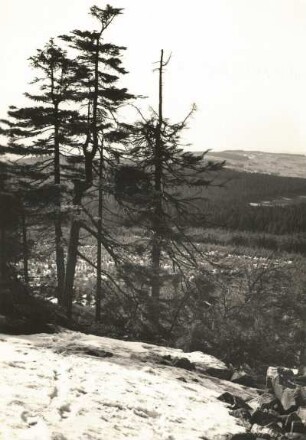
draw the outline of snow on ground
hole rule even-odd
[[[195,372],[156,363],[158,356],[186,357],[200,367],[224,368],[224,364],[217,359],[199,352],[187,354],[181,351],[137,342],[127,342],[66,331],[55,335],[44,334],[20,336],[0,335],[1,394],[0,399],[0,440],[7,440],[152,440],[162,440],[225,439],[228,433],[244,432],[244,428],[237,424],[237,419],[230,416],[225,404],[215,399],[226,390],[245,398],[254,396],[257,392],[237,385]]]

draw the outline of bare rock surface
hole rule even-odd
[[[120,440],[127,439],[150,440],[191,440],[195,439],[226,440],[236,434],[245,432],[245,428],[231,415],[226,403],[216,398],[223,393],[230,392],[242,399],[253,399],[258,395],[255,390],[197,372],[197,366],[203,369],[224,367],[223,363],[217,359],[199,352],[186,354],[180,350],[156,346],[139,342],[127,342],[69,331],[54,334],[42,334],[18,336],[0,334],[1,395],[0,438],[4,440]],[[178,366],[156,363],[156,358],[166,357],[171,359],[186,360],[194,365],[193,371]]]

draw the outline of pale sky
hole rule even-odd
[[[148,99],[139,105],[143,108],[157,105],[157,74],[152,71],[162,48],[172,57],[164,77],[165,89],[165,116],[176,122],[186,115],[194,102],[198,109],[191,122],[187,137],[193,149],[204,150],[243,149],[306,154],[306,0],[108,0],[0,0],[0,50],[1,58],[0,81],[0,117],[5,117],[7,106],[24,104],[22,94],[29,89],[27,84],[34,76],[28,66],[27,59],[50,38],[77,28],[81,29],[92,28],[94,22],[88,15],[89,7],[95,4],[103,8],[108,3],[115,7],[124,7],[124,14],[116,20],[109,31],[109,40],[127,46],[125,65],[130,72],[121,83],[133,93],[147,95]]]

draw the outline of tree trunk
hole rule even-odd
[[[67,312],[67,317],[71,320],[72,314],[73,290],[74,281],[76,264],[77,260],[78,247],[80,227],[81,225],[78,220],[74,220],[71,226],[69,244],[68,249],[67,262],[65,282],[65,289],[64,287],[65,295],[65,304]]]
[[[87,186],[89,187],[92,185],[93,179],[93,169],[92,171],[93,164],[92,166],[93,160],[91,152],[86,152],[85,154],[84,152],[85,162],[85,177]]]
[[[58,213],[56,218],[54,222],[55,234],[56,261],[57,273],[57,295],[59,304],[63,305],[64,301],[64,295],[65,273],[65,261],[64,250],[62,244],[62,231],[60,214]]]
[[[163,49],[161,53],[159,72],[159,118],[156,133],[156,138],[154,156],[154,203],[153,226],[153,240],[151,257],[152,263],[153,276],[152,278],[151,293],[154,303],[155,317],[158,321],[158,301],[159,303],[161,285],[160,280],[161,250],[161,230],[162,226],[161,222],[162,216],[162,146],[161,132],[163,119],[162,109],[163,111],[162,92],[163,57]]]
[[[56,208],[54,224],[55,236],[56,265],[57,267],[57,295],[59,304],[63,305],[64,301],[64,294],[65,272],[65,258],[63,244],[62,222],[61,215],[61,190],[60,186],[61,182],[60,169],[60,152],[59,141],[58,106],[55,102],[54,109],[54,182],[56,186]]]
[[[103,204],[102,177],[103,177],[103,151],[101,147],[100,154],[99,170],[98,205],[98,210],[97,233],[97,260],[96,265],[97,263],[96,280],[96,312],[95,317],[97,322],[99,322],[101,318],[101,308],[102,288],[101,281],[102,283],[101,275],[102,275],[101,271],[102,259],[102,226]]]
[[[22,210],[22,238],[23,258],[23,262],[24,282],[27,287],[29,284],[28,262],[29,254],[27,236],[27,230],[26,217],[25,212],[23,207]]]

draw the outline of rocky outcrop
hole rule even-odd
[[[270,439],[283,440],[291,439],[302,440],[306,440],[306,381],[304,377],[297,376],[295,371],[285,368],[269,367],[267,373],[267,389],[262,393],[256,397],[246,401],[228,393],[222,395],[218,398],[227,403],[231,409],[231,414],[235,417],[239,418],[240,424],[246,428],[245,438],[242,434],[236,434],[231,440],[245,439],[254,440]]]

